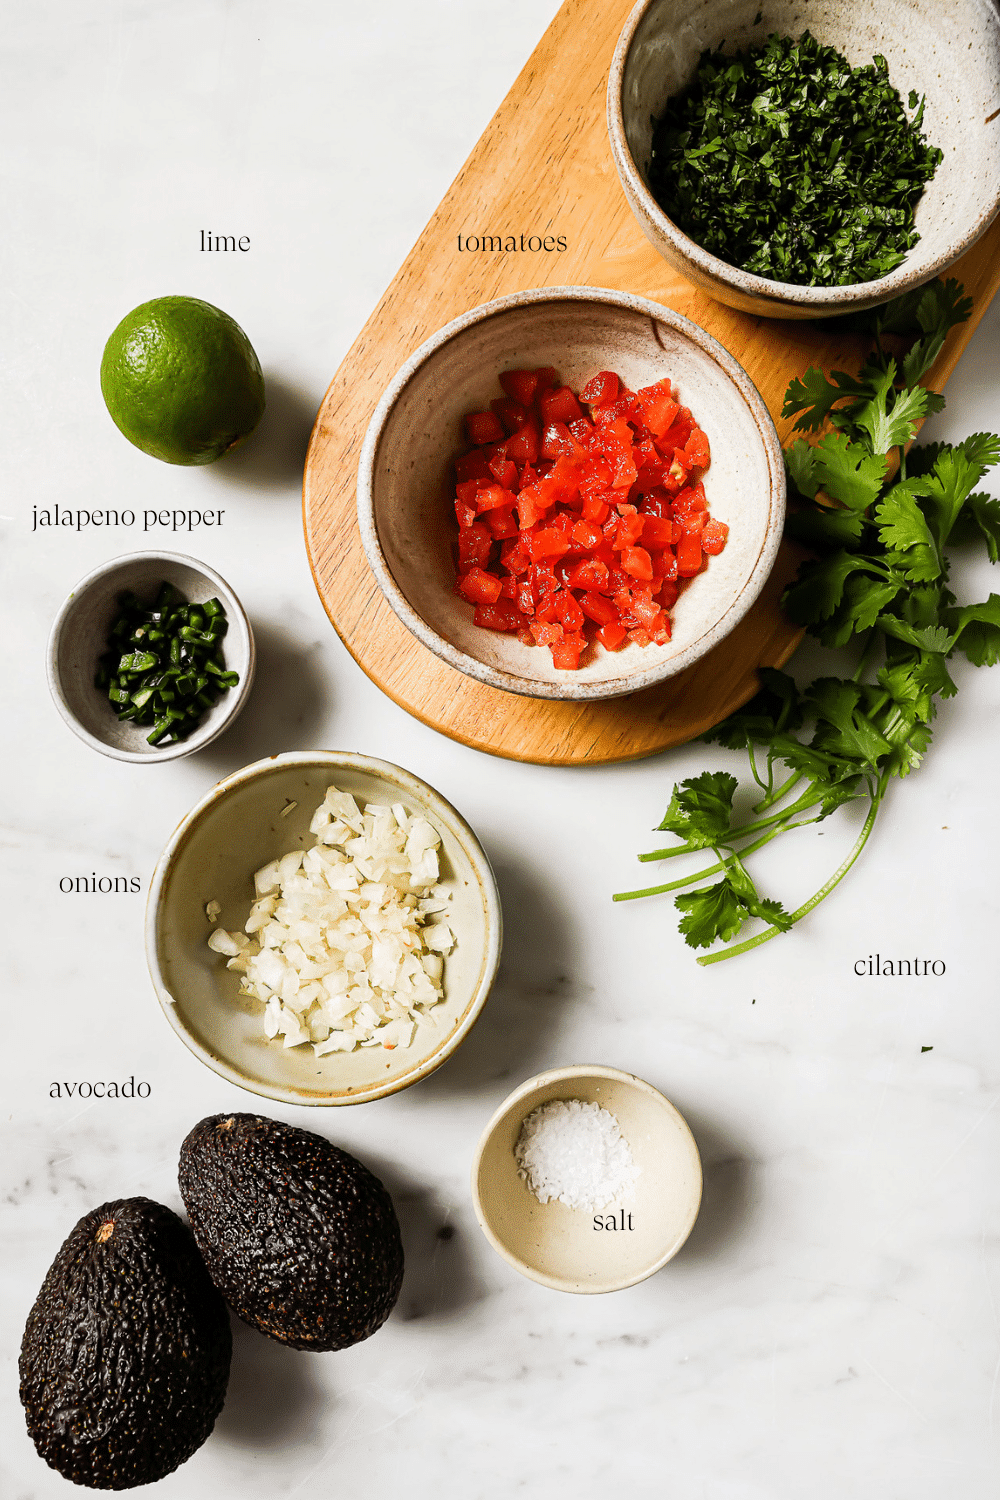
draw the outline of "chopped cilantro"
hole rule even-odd
[[[691,948],[730,945],[697,960],[707,965],[754,948],[800,921],[834,889],[862,852],[891,781],[915,771],[929,746],[938,702],[957,692],[946,663],[957,650],[975,666],[1000,664],[1000,593],[979,602],[961,604],[950,589],[948,549],[958,543],[980,546],[993,564],[1000,560],[1000,501],[974,489],[988,469],[1000,462],[1000,436],[978,432],[959,444],[908,446],[934,395],[915,383],[940,351],[948,330],[968,318],[971,307],[954,280],[919,289],[870,315],[877,348],[857,376],[810,369],[787,388],[784,413],[802,434],[785,452],[790,483],[801,504],[788,518],[787,532],[814,551],[784,595],[785,611],[826,647],[855,649],[858,667],[847,680],[824,675],[802,690],[788,673],[762,668],[757,697],[703,737],[748,755],[750,773],[764,794],[747,818],[734,811],[739,782],[727,771],[706,772],[677,784],[660,827],[681,842],[639,857],[645,862],[711,850],[716,862],[671,882],[618,895],[616,901],[692,888],[675,898],[681,933]],[[746,859],[783,832],[821,821],[854,800],[868,803],[863,828],[850,854],[817,893],[791,913],[757,892]],[[915,338],[901,365],[881,349],[881,334]],[[739,943],[730,942],[753,917],[768,923],[766,930]]]
[[[803,285],[825,286],[866,282],[883,276],[898,266],[919,237],[914,227],[914,208],[943,155],[920,134],[924,105],[910,92],[911,121],[879,55],[867,66],[854,69],[834,48],[820,44],[806,31],[798,41],[772,33],[764,45],[726,57],[722,49],[702,54],[695,80],[686,92],[672,99],[654,127],[648,183],[657,201],[687,235],[724,261],[767,279]]]

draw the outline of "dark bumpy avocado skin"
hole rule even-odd
[[[142,1197],[106,1203],[81,1219],[59,1251],[27,1320],[20,1358],[21,1395],[29,1433],[41,1457],[67,1479],[92,1488],[120,1490],[158,1481],[188,1459],[208,1437],[225,1400],[232,1345],[231,1329],[225,1304],[208,1276],[189,1230],[169,1209]]]
[[[211,1116],[194,1127],[181,1148],[179,1185],[196,1239],[212,1279],[239,1317],[268,1336],[298,1349],[320,1351],[343,1349],[368,1337],[384,1323],[397,1299],[403,1276],[403,1256],[398,1222],[391,1199],[380,1181],[353,1157],[314,1133],[253,1114]]]

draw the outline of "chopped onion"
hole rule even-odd
[[[434,1020],[426,1012],[443,999],[443,959],[456,941],[446,917],[450,892],[438,883],[440,836],[427,819],[402,807],[368,803],[362,810],[352,796],[331,785],[309,824],[317,843],[311,848],[293,851],[254,872],[254,898],[242,932],[212,931],[207,946],[228,959],[228,967],[243,976],[241,992],[263,1003],[262,1026],[265,1036],[289,1048],[311,1043],[316,1056],[378,1044],[390,1051],[410,1046],[417,1028]],[[216,921],[221,908],[214,900],[205,909],[210,921]]]

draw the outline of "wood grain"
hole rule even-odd
[[[356,522],[355,479],[361,443],[376,402],[400,365],[425,339],[458,314],[500,295],[536,286],[591,285],[643,294],[683,314],[715,336],[748,370],[786,439],[789,426],[779,415],[786,383],[811,364],[850,369],[860,361],[861,344],[835,326],[755,318],[718,304],[673,271],[647,243],[627,207],[611,157],[605,125],[605,92],[611,56],[633,0],[566,0],[481,139],[340,367],[321,406],[305,463],[303,508],[307,551],[320,598],[346,647],[378,686],[417,718],[464,744],[509,758],[548,764],[601,763],[639,758],[683,742],[705,729],[753,695],[758,665],[783,665],[800,636],[782,615],[778,600],[797,563],[786,547],[765,591],[741,625],[704,660],[675,679],[628,697],[581,704],[518,697],[483,685],[448,667],[412,637],[387,605],[366,563]],[[1000,219],[953,269],[975,303],[971,320],[952,332],[928,382],[940,391],[1000,284]],[[565,236],[566,251],[490,253],[459,251],[458,236]]]

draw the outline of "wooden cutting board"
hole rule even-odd
[[[849,369],[859,361],[863,346],[833,326],[755,318],[715,302],[672,270],[642,237],[618,183],[606,133],[605,92],[612,53],[634,0],[566,0],[465,165],[341,365],[323,401],[310,442],[304,477],[304,523],[308,555],[320,597],[344,644],[375,683],[413,716],[464,744],[509,758],[547,764],[605,763],[640,758],[681,743],[704,731],[753,695],[758,665],[783,665],[800,636],[779,610],[780,596],[797,563],[786,547],[762,595],[736,630],[700,663],[671,680],[627,697],[584,704],[524,698],[488,687],[451,669],[411,636],[385,601],[366,563],[356,520],[355,482],[361,443],[375,405],[398,368],[423,341],[458,314],[498,296],[535,286],[588,285],[640,293],[676,310],[709,331],[740,361],[763,394],[784,443],[791,425],[779,418],[787,382],[811,364]],[[972,318],[951,334],[927,382],[940,391],[1000,284],[1000,218],[953,269],[975,303]],[[458,248],[485,236],[515,237],[519,248],[498,252]]]

